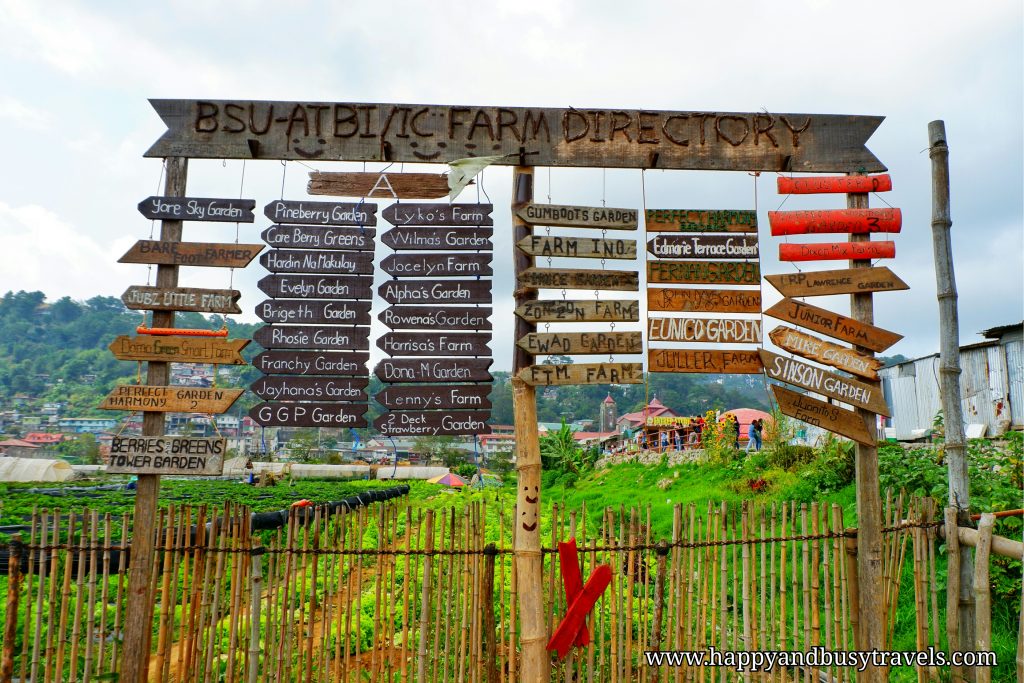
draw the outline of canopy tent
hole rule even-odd
[[[70,464],[63,460],[8,457],[0,458],[0,482],[56,482],[68,480],[75,475]]]
[[[454,487],[463,487],[467,485],[467,483],[461,476],[449,472],[449,473],[428,479],[428,483],[434,483]]]

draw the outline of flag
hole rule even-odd
[[[497,155],[495,156],[472,157],[455,160],[449,163],[450,171],[448,175],[449,199],[454,200],[469,183],[477,175],[486,167],[505,158],[510,155]]]

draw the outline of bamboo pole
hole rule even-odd
[[[69,639],[63,636],[67,630],[68,613],[71,602],[71,583],[73,562],[71,562],[69,552],[69,559],[65,563],[63,569],[63,577],[61,595],[61,607],[57,630],[60,635],[56,653],[56,671],[63,672],[65,662],[66,646]],[[69,545],[74,534],[76,515],[72,510],[68,516]]]
[[[91,511],[90,530],[89,555],[89,570],[88,593],[86,612],[85,636],[86,642],[83,679],[87,683],[91,680],[94,649],[94,633],[96,594],[96,584],[98,557],[98,536],[99,518],[97,510]]]
[[[434,548],[433,542],[434,532],[434,510],[427,510],[425,521],[425,538],[423,568],[423,581],[421,597],[417,673],[417,682],[426,681],[427,647],[428,621],[429,617],[431,577],[433,558],[431,554]]]
[[[47,603],[46,638],[43,680],[47,682],[52,680],[55,630],[51,626],[55,621],[55,611],[57,603],[57,569],[59,565],[60,552],[59,548],[61,541],[60,535],[61,519],[60,511],[56,510],[53,516],[51,555],[49,578],[49,587]],[[75,599],[75,616],[73,624],[75,632],[75,636],[72,641],[73,654],[78,645],[77,629],[80,616],[82,603],[81,599]],[[78,591],[76,597],[82,595],[81,583],[84,578],[84,568],[79,561]],[[65,554],[65,562],[72,563],[73,551],[69,549]],[[69,547],[74,545],[73,530],[69,529],[68,534]],[[84,538],[84,532],[87,519],[83,516],[82,520],[83,526],[82,538]],[[72,662],[78,661],[72,654]],[[72,671],[76,670],[73,664]]]
[[[157,648],[155,665],[150,673],[149,680],[160,680],[163,671],[169,645],[168,620],[173,618],[171,614],[173,610],[172,605],[176,605],[176,598],[170,594],[171,570],[172,557],[174,553],[165,550],[162,554],[162,575]],[[166,525],[163,536],[163,542],[165,546],[171,546],[176,510],[172,506],[169,511]]]
[[[991,513],[984,513],[979,522],[973,581],[974,585],[976,626],[975,627],[975,651],[991,651],[992,640],[991,625],[991,595],[989,581],[989,564],[992,535],[995,519]],[[977,683],[989,683],[991,679],[991,667],[974,667]]]
[[[19,669],[19,678],[27,681],[28,664],[31,657],[29,646],[31,640],[30,635],[33,631],[33,598],[34,594],[32,585],[33,575],[38,574],[37,558],[35,549],[36,536],[40,521],[37,510],[33,508],[29,534],[26,593],[26,604],[22,646],[21,661]]]
[[[20,534],[15,534],[9,545],[7,591],[3,637],[3,643],[2,660],[0,660],[0,683],[11,683],[14,666],[14,654],[18,617],[18,608],[21,584],[21,562],[23,551],[23,545]]]
[[[855,529],[846,529],[848,534],[845,540],[847,589],[851,631],[853,636],[853,649],[858,650],[862,649],[862,639],[860,629],[859,577],[857,560],[858,548],[858,538]]]
[[[117,588],[115,602],[115,610],[110,660],[110,671],[114,673],[117,669],[118,655],[118,645],[121,640],[122,632],[121,624],[123,599],[126,586],[126,567],[128,544],[128,535],[129,517],[126,511],[122,514],[121,531],[121,538],[117,579]]]
[[[260,634],[262,595],[262,556],[263,550],[260,546],[252,550],[251,570],[250,617],[249,654],[247,677],[247,683],[256,683],[259,671],[259,660],[262,649],[260,642]]]

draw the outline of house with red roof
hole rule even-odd
[[[63,435],[43,432],[31,432],[26,434],[23,440],[30,443],[44,447],[49,446],[54,446],[60,443],[63,439]]]
[[[629,429],[636,429],[646,424],[647,418],[654,417],[681,417],[681,415],[666,406],[655,396],[643,410],[625,414],[618,418],[616,424],[620,432]]]

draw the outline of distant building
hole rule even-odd
[[[54,446],[63,441],[63,435],[43,432],[30,432],[24,436],[24,441],[40,446]]]
[[[655,397],[650,402],[643,410],[625,414],[618,419],[616,423],[619,431],[631,430],[636,429],[646,424],[647,418],[652,417],[681,417],[681,415],[666,406]]]
[[[4,457],[19,458],[26,458],[41,457],[37,454],[45,450],[42,446],[19,439],[9,439],[0,441],[0,456]]]
[[[61,418],[58,422],[59,429],[76,433],[91,433],[96,434],[100,432],[106,432],[114,430],[118,424],[118,420],[113,418]]]
[[[613,432],[617,430],[616,425],[618,417],[617,414],[617,406],[615,400],[609,393],[602,403],[600,408],[599,423],[599,428],[601,432]]]

